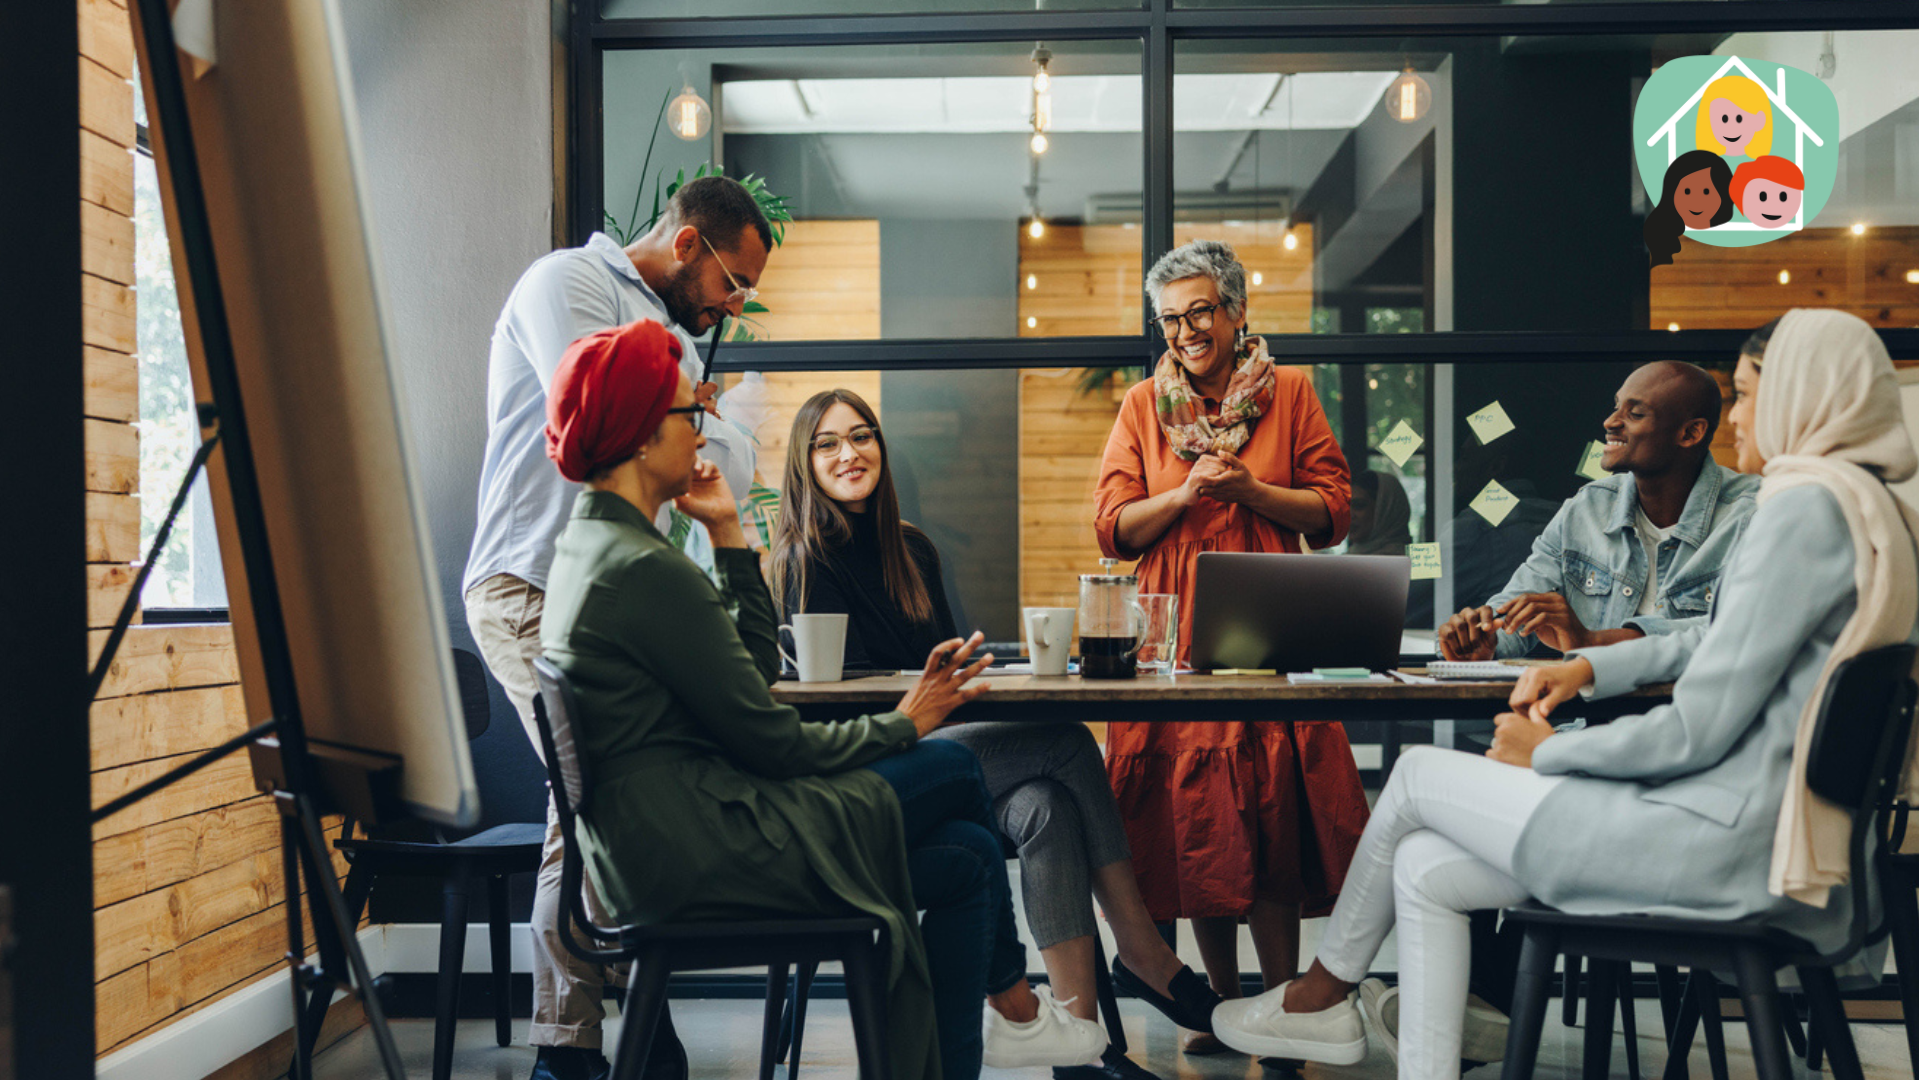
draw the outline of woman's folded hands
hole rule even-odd
[[[992,661],[993,655],[987,652],[969,663],[972,653],[983,642],[983,634],[977,631],[964,640],[952,639],[934,648],[919,680],[900,703],[898,710],[912,719],[919,735],[923,737],[937,729],[954,709],[985,692],[989,684],[972,682]]]

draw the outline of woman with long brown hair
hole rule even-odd
[[[980,758],[998,827],[1019,851],[1024,909],[1053,990],[1073,1015],[1090,1024],[1095,1020],[1096,921],[1091,900],[1096,896],[1114,932],[1120,957],[1114,968],[1126,987],[1184,1027],[1209,1032],[1216,996],[1160,939],[1140,897],[1124,833],[1097,744],[1085,726],[1075,723],[987,723],[947,726],[929,737],[962,743]],[[847,664],[917,669],[933,646],[952,637],[953,620],[943,593],[938,552],[922,531],[901,520],[878,416],[860,396],[845,389],[816,394],[799,409],[790,439],[772,564],[774,593],[784,613],[847,613]],[[1056,1080],[1143,1077],[1151,1074],[1111,1051],[1100,1065],[1054,1069]]]

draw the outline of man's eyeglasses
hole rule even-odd
[[[695,433],[702,433],[704,417],[708,414],[704,405],[695,405],[680,407],[672,407],[666,410],[666,414],[686,414]]]
[[[726,265],[713,246],[702,233],[701,238],[720,267],[729,284],[735,290],[727,297],[728,301],[738,299],[745,303],[749,303],[755,300],[759,291],[756,287],[743,286]]]
[[[869,426],[859,426],[851,430],[844,438],[836,433],[829,433],[818,436],[812,441],[812,449],[814,454],[827,457],[835,456],[840,453],[843,443],[850,442],[855,450],[863,453],[876,443],[878,436],[877,430]]]
[[[1174,338],[1179,334],[1182,321],[1188,324],[1195,332],[1204,332],[1210,330],[1214,323],[1215,313],[1221,305],[1213,304],[1202,304],[1183,313],[1159,316],[1155,320],[1163,336],[1168,339]]]

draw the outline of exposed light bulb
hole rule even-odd
[[[1031,152],[1036,155],[1044,154],[1049,146],[1049,140],[1044,133],[1036,131],[1032,136],[1029,143]]]
[[[1403,123],[1413,123],[1423,118],[1429,110],[1431,102],[1431,88],[1427,81],[1409,68],[1388,86],[1384,99],[1385,109],[1392,118]]]
[[[1298,240],[1297,236],[1289,231],[1283,238],[1283,246],[1286,250],[1291,251],[1296,249],[1298,245]]]
[[[711,121],[711,109],[690,84],[684,86],[683,92],[669,103],[668,110],[671,129],[677,138],[688,141],[699,139],[708,132]]]
[[[1907,271],[1905,275],[1905,279],[1908,283],[1915,284],[1919,284],[1919,269],[1913,269]]]
[[[1033,316],[1029,316],[1026,321],[1026,326],[1030,329],[1037,327],[1037,319]]]
[[[1029,290],[1035,290],[1037,287],[1037,279],[1036,275],[1030,274],[1026,278],[1026,288]]]
[[[1855,223],[1850,227],[1851,231],[1854,236],[1862,236],[1866,231],[1867,227],[1865,223]]]
[[[1783,285],[1790,283],[1791,277],[1789,270],[1781,269],[1778,274],[1778,282]]]
[[[1052,107],[1052,95],[1048,93],[1036,94],[1033,124],[1036,131],[1044,132],[1051,129],[1053,112]]]
[[[1670,322],[1667,327],[1667,330],[1671,332],[1678,332],[1680,329],[1680,325],[1676,322]]]
[[[1033,239],[1039,239],[1043,237],[1045,233],[1045,226],[1043,221],[1039,217],[1035,216],[1028,225],[1028,235]]]
[[[1036,93],[1044,94],[1050,91],[1050,74],[1043,68],[1035,73],[1033,80],[1033,88]]]
[[[1263,285],[1263,274],[1258,271],[1254,271],[1252,275],[1251,283],[1255,286]]]
[[[1370,390],[1377,390],[1379,387],[1378,379],[1376,378],[1369,378],[1368,385]]]

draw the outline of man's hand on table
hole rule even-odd
[[[1449,661],[1484,661],[1494,659],[1497,633],[1496,612],[1490,607],[1483,606],[1476,608],[1465,608],[1447,620],[1439,629],[1437,637],[1442,657]]]

